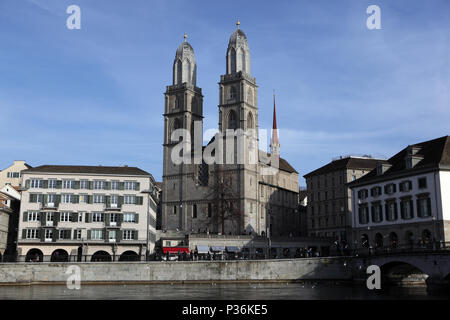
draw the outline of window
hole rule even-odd
[[[102,240],[103,238],[103,230],[101,229],[95,229],[91,230],[91,239],[94,240]]]
[[[427,181],[426,177],[422,177],[424,178],[419,178],[418,181],[418,185],[419,189],[427,188]]]
[[[396,184],[392,183],[391,184],[385,185],[384,190],[385,194],[392,194],[396,192]]]
[[[386,204],[385,212],[386,210],[386,220],[390,221],[394,221],[397,220],[398,216],[397,215],[397,204],[394,202],[390,202]]]
[[[29,212],[28,213],[28,218],[27,220],[31,222],[36,221],[40,220],[39,219],[39,212],[33,211]]]
[[[52,240],[53,238],[53,229],[45,229],[45,240]]]
[[[359,223],[362,224],[367,224],[369,222],[368,219],[368,207],[366,206],[359,208]]]
[[[117,205],[118,203],[118,199],[119,199],[118,195],[111,195],[110,199],[110,203],[114,205]]]
[[[212,216],[212,204],[210,203],[208,203],[208,210],[207,214],[208,218],[211,218]]]
[[[235,111],[231,110],[229,113],[228,118],[228,129],[236,129],[237,125],[237,119]]]
[[[78,214],[78,222],[83,222],[83,214],[84,213],[80,212]],[[81,231],[80,229],[79,231]]]
[[[54,213],[52,212],[47,212],[46,215],[46,219],[47,223],[49,221],[54,221]]]
[[[111,184],[111,190],[119,190],[119,181],[112,181]]]
[[[70,194],[63,194],[62,197],[62,203],[71,203],[72,195]]]
[[[175,206],[173,206],[173,214],[177,214],[177,207]]]
[[[232,99],[236,97],[236,90],[235,88],[231,86],[229,92],[229,98]]]
[[[380,196],[382,194],[382,190],[381,187],[377,186],[372,188],[371,189],[371,196],[374,197]]]
[[[77,240],[81,240],[82,238],[82,230],[80,229],[76,230],[75,231],[74,238]]]
[[[125,181],[124,185],[124,189],[127,190],[136,190],[136,182],[132,181]]]
[[[135,230],[123,230],[123,239],[126,240],[134,240],[135,238]],[[170,245],[169,243],[168,245]]]
[[[124,198],[124,204],[136,204],[136,196],[134,195],[125,195]]]
[[[404,181],[399,184],[399,190],[402,192],[407,192],[412,190],[412,182],[410,181]]]
[[[197,206],[195,203],[193,206],[193,215],[192,216],[194,219],[197,218]]]
[[[366,199],[368,196],[368,190],[366,189],[361,189],[363,190],[359,190],[358,193],[358,198],[361,199]]]
[[[134,213],[124,213],[123,216],[123,222],[127,222],[134,223],[136,220],[136,214]]]
[[[356,175],[352,175],[352,181],[355,181],[356,179]]]
[[[84,195],[80,195],[80,202],[83,203],[88,203],[88,195],[86,194],[82,194]]]
[[[44,195],[40,194],[35,195],[37,196],[37,202],[40,203],[43,201],[43,196]]]
[[[110,214],[110,222],[114,222],[117,223],[118,219],[118,214]]]
[[[70,222],[71,220],[71,212],[61,212],[60,215],[60,221],[63,222]]]
[[[89,181],[87,180],[81,180],[80,183],[80,189],[89,189]]]
[[[104,203],[105,201],[105,197],[104,195],[94,194],[93,201],[95,203]]]
[[[73,189],[74,187],[74,180],[63,180],[63,188],[66,189]]]
[[[108,239],[111,240],[115,241],[116,239],[116,231],[114,230],[109,230],[108,233]]]
[[[35,239],[39,238],[39,230],[37,229],[27,229],[26,232],[26,239]]]
[[[41,179],[31,179],[31,182],[30,187],[33,188],[42,188],[43,184],[43,180]]]
[[[104,220],[104,214],[102,213],[93,213],[92,216],[92,221],[95,222],[103,222]]]
[[[429,198],[421,198],[417,199],[417,205],[418,217],[430,217],[431,215],[431,199]]]
[[[59,239],[70,239],[70,236],[71,230],[64,229],[66,230],[59,230]]]
[[[401,215],[402,219],[412,219],[413,217],[413,201],[410,199],[405,199],[400,202]]]
[[[48,188],[53,189],[55,189],[57,185],[57,180],[55,179],[49,179],[48,182]]]
[[[372,205],[372,221],[376,223],[378,223],[382,221],[383,220],[382,213],[382,206],[379,204],[376,204]]]
[[[55,203],[56,198],[56,194],[48,194],[47,197],[47,203]]]
[[[94,189],[98,190],[102,190],[105,189],[105,181],[101,180],[95,180],[94,183]]]

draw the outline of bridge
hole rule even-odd
[[[362,256],[354,257],[353,261],[354,275],[354,279],[367,279],[368,275],[366,272],[368,266],[373,265],[380,267],[381,271],[382,282],[392,284],[403,285],[426,284],[429,291],[445,291],[450,290],[450,250],[433,250],[420,252],[415,251],[411,252],[387,252]]]

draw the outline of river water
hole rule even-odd
[[[428,295],[425,287],[401,288],[396,287],[384,288],[380,290],[369,290],[361,285],[322,283],[293,283],[229,284],[186,284],[118,285],[81,285],[80,289],[69,290],[66,286],[58,285],[0,286],[0,300],[11,299],[17,300],[26,299],[75,299],[79,300],[90,299],[112,300],[127,299],[174,300],[184,299],[191,300],[310,300],[354,299],[359,300],[404,299],[450,299],[450,295]]]

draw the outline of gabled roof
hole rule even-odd
[[[138,175],[145,176],[149,176],[151,174],[136,167],[130,167],[122,166],[118,167],[110,166],[83,166],[61,165],[43,165],[34,168],[28,169],[23,171],[23,173],[43,173],[78,174],[102,174],[106,175],[110,174],[115,175],[129,175],[133,176]]]
[[[344,169],[366,169],[370,170],[376,167],[377,163],[380,159],[369,158],[359,157],[348,157],[336,160],[335,160],[309,173],[303,176],[307,178],[312,176],[324,174]]]
[[[450,136],[445,136],[436,139],[423,142],[408,146],[384,162],[382,162],[390,166],[385,172],[380,175],[377,174],[376,168],[374,169],[366,175],[350,183],[349,186],[359,185],[368,183],[372,181],[382,180],[404,174],[412,174],[417,171],[421,171],[429,169],[434,169],[443,168],[450,169]],[[421,160],[413,167],[408,169],[406,166],[406,160],[408,153],[411,148],[417,149],[416,157]]]

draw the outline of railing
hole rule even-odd
[[[414,255],[418,254],[441,253],[450,254],[450,242],[442,242],[437,241],[419,245],[418,244],[402,245],[387,247],[370,247],[353,249],[351,255],[358,256],[371,256],[390,255],[409,254]]]

